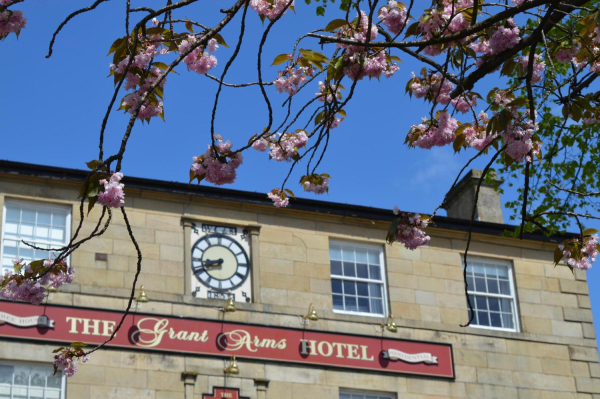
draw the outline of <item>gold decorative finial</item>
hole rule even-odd
[[[238,368],[235,356],[232,356],[230,360],[229,365],[224,369],[224,373],[227,374],[235,375],[239,374],[239,368]]]
[[[149,300],[147,296],[143,284],[140,288],[140,293],[136,300],[139,303],[145,303],[149,302]]]
[[[396,333],[397,331],[397,326],[393,319],[393,315],[390,314],[390,315],[387,320],[385,325],[383,325],[381,326],[387,328],[385,329],[392,333]]]
[[[236,310],[234,301],[232,296],[229,296],[229,299],[227,303],[223,308],[222,311],[225,312],[235,312]]]

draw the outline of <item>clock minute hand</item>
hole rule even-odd
[[[203,263],[203,267],[206,268],[211,268],[215,267],[222,266],[223,262],[223,259],[213,260],[212,260],[209,259],[204,262]]]

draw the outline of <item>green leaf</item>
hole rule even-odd
[[[275,65],[279,65],[289,60],[288,59],[289,54],[281,54],[277,56],[276,56],[271,66]]]
[[[190,33],[194,33],[193,26],[192,22],[188,20],[187,20],[185,24],[186,28]]]
[[[343,19],[335,19],[331,21],[330,21],[324,29],[324,31],[331,32],[348,25],[347,21]]]
[[[89,215],[89,214],[93,208],[98,199],[98,197],[96,196],[94,197],[89,198],[88,203],[88,217]]]
[[[528,99],[527,99],[523,97],[519,97],[507,104],[509,105],[506,106],[513,107],[520,107],[525,105],[528,104]]]
[[[86,163],[86,164],[90,170],[94,171],[100,168],[103,164],[103,162],[99,160],[93,160],[91,161]]]
[[[599,232],[597,229],[589,228],[591,229],[586,229],[583,231],[583,235],[586,236],[594,235],[595,234]]]
[[[85,343],[81,342],[74,342],[70,344],[70,347],[86,347],[87,345]]]
[[[555,266],[560,262],[563,256],[563,251],[558,247],[557,246],[554,252],[554,262]]]
[[[394,242],[394,238],[400,221],[400,218],[398,218],[393,221],[392,222],[388,230],[388,232],[386,236],[386,241],[388,244],[392,244]]]
[[[219,33],[215,33],[214,36],[215,40],[216,38],[217,43],[225,47],[229,48],[229,47],[224,39]]]
[[[292,191],[288,189],[284,189],[285,192],[290,196],[295,199],[296,198],[293,192]]]

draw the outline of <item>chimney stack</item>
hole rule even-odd
[[[471,220],[474,201],[478,183],[484,171],[473,169],[467,173],[447,195],[447,201],[443,208],[446,209],[448,217]],[[499,192],[495,190],[503,181],[498,179],[493,171],[488,173],[492,178],[492,184],[482,183],[480,188],[475,215],[475,220],[487,222],[500,223],[504,223],[502,212],[502,207]]]

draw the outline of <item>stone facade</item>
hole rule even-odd
[[[460,229],[430,228],[431,243],[414,251],[384,243],[389,220],[377,220],[294,209],[277,209],[266,204],[202,197],[189,193],[126,189],[128,216],[144,256],[140,279],[151,301],[143,306],[143,312],[219,320],[222,301],[196,299],[189,290],[189,228],[192,221],[249,227],[252,237],[254,302],[237,304],[237,312],[226,315],[228,320],[272,326],[300,327],[298,315],[305,314],[308,303],[313,303],[321,319],[305,328],[377,336],[374,325],[385,321],[380,318],[333,313],[329,258],[329,240],[376,244],[384,248],[389,305],[399,329],[394,337],[453,344],[456,379],[452,381],[429,378],[346,371],[314,366],[272,364],[238,359],[240,375],[227,377],[227,386],[239,387],[241,395],[251,398],[305,398],[338,399],[340,388],[392,393],[398,398],[421,399],[439,397],[500,398],[600,398],[600,367],[585,273],[572,273],[565,267],[552,267],[554,244],[541,239],[518,240],[493,234],[475,233],[470,251],[475,256],[508,260],[513,266],[520,321],[519,333],[459,326],[467,320],[462,273],[461,251],[465,248],[467,233]],[[100,350],[66,383],[67,398],[199,398],[225,383],[222,359],[115,349]],[[113,213],[113,224],[103,236],[82,245],[70,258],[77,271],[75,282],[56,293],[51,304],[118,310],[124,310],[136,269],[136,254],[119,211]],[[73,226],[79,222],[77,194],[81,181],[20,173],[0,173],[0,206],[7,197],[71,205]],[[26,361],[51,363],[53,345],[5,340],[0,345],[0,359],[9,362]],[[91,233],[101,212],[97,206],[83,224],[83,233]],[[108,254],[107,261],[96,261],[96,253]]]

